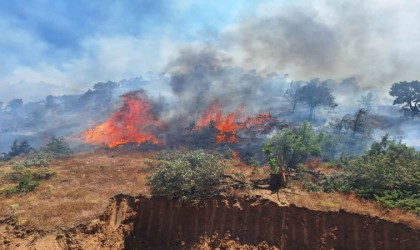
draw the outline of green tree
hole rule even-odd
[[[306,122],[301,127],[291,128],[284,129],[280,134],[276,135],[263,147],[263,151],[266,156],[272,172],[272,174],[278,174],[280,177],[281,186],[285,186],[286,182],[287,182],[286,173],[296,169],[297,165],[312,157],[320,157],[322,152],[321,150],[324,137],[324,133],[316,133],[310,123]]]
[[[306,104],[309,108],[309,119],[315,120],[315,110],[320,107],[328,107],[333,108],[339,105],[335,101],[335,99],[331,92],[331,89],[327,87],[325,83],[321,83],[318,79],[313,79],[308,83],[300,88],[299,87],[298,94],[298,101]]]
[[[286,97],[290,102],[292,106],[292,110],[291,111],[292,115],[294,113],[299,100],[299,90],[301,87],[301,82],[293,82],[293,80],[290,84],[289,88],[286,90],[285,95]]]
[[[404,82],[394,83],[392,86],[389,93],[392,96],[396,99],[393,101],[393,105],[402,105],[402,111],[406,114],[411,114],[412,117],[419,115],[420,111],[420,81],[413,81],[409,82],[403,81]]]
[[[12,145],[10,150],[8,154],[10,157],[14,157],[20,155],[26,155],[30,153],[33,149],[28,142],[29,141],[24,140],[19,143],[18,144],[18,140],[15,140]]]
[[[52,136],[46,146],[40,149],[42,150],[39,151],[43,151],[46,153],[50,154],[52,158],[66,158],[70,157],[73,153],[73,152],[63,138],[57,138],[53,136]]]

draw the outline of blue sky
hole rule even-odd
[[[416,56],[420,50],[420,0],[341,0],[235,0],[217,1],[177,0],[44,0],[19,1],[0,0],[0,28],[2,35],[0,42],[0,101],[6,102],[18,96],[26,101],[39,100],[50,94],[58,95],[84,92],[96,82],[111,80],[115,81],[140,76],[149,72],[162,72],[170,61],[175,59],[180,50],[190,47],[209,46],[231,58],[234,65],[264,73],[274,72],[288,73],[292,79],[303,80],[317,77],[325,79],[330,78],[338,80],[353,77],[365,88],[378,88],[378,92],[386,96],[390,85],[395,81],[420,79],[420,57]]]
[[[92,1],[82,0],[35,0],[31,1],[0,1],[0,28],[4,36],[0,41],[0,83],[5,91],[0,92],[0,101],[6,101],[14,97],[10,93],[19,94],[27,100],[39,98],[45,91],[53,93],[69,93],[84,91],[97,81],[116,80],[137,76],[150,71],[159,71],[181,44],[211,42],[217,38],[220,31],[238,18],[240,14],[253,6],[252,1],[229,0],[221,5],[219,1],[196,1],[184,0],[180,1],[160,0],[121,1],[113,0]],[[118,62],[125,65],[114,66]]]

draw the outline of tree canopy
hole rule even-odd
[[[413,81],[409,82],[403,81],[398,83],[394,83],[391,88],[389,94],[395,98],[392,105],[402,105],[402,111],[410,113],[414,117],[420,113],[420,81]]]
[[[296,168],[298,164],[303,162],[310,157],[317,157],[321,156],[321,152],[322,142],[324,137],[324,133],[316,133],[310,123],[306,122],[302,126],[294,128],[285,129],[280,133],[274,136],[268,143],[264,145],[263,151],[266,155],[270,166],[273,172],[277,172],[277,168],[283,168],[289,171]]]
[[[309,108],[309,119],[315,120],[315,109],[319,107],[328,107],[333,108],[339,105],[335,101],[335,97],[332,95],[331,90],[325,83],[321,83],[318,79],[314,79],[305,85],[300,88],[298,92],[298,101],[306,104]]]

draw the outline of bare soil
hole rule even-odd
[[[142,196],[118,195],[112,198],[105,213],[97,220],[71,228],[47,231],[41,230],[30,230],[18,225],[12,219],[0,221],[0,249],[217,249],[378,249],[418,249],[420,231],[404,224],[392,222],[377,218],[342,211],[334,212],[316,211],[292,205],[284,206],[261,197],[216,197],[193,204],[181,204],[177,201],[164,198],[150,198]]]

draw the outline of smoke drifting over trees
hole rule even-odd
[[[123,105],[120,96],[130,91],[145,89],[144,96],[149,95],[154,104],[151,110],[159,119],[172,126],[169,133],[188,127],[190,122],[196,122],[214,101],[218,101],[224,112],[233,112],[242,107],[250,116],[266,111],[277,119],[300,123],[309,118],[313,120],[315,110],[317,110],[316,125],[321,128],[330,121],[344,117],[346,128],[350,126],[350,116],[344,116],[347,113],[354,113],[358,106],[370,106],[369,113],[363,111],[361,115],[363,122],[369,117],[370,123],[378,135],[388,133],[392,135],[405,137],[410,133],[418,133],[403,128],[403,126],[415,126],[416,120],[405,121],[398,110],[386,111],[385,106],[392,110],[392,105],[379,106],[372,102],[372,93],[362,91],[354,78],[341,81],[313,79],[309,81],[291,81],[288,75],[275,73],[265,74],[256,71],[230,66],[231,59],[210,48],[185,50],[168,65],[166,74],[113,82],[98,83],[83,94],[79,95],[47,96],[43,101],[26,103],[21,99],[17,98],[3,105],[0,114],[2,120],[0,136],[3,141],[1,151],[5,151],[13,141],[27,139],[36,146],[51,136],[66,136],[74,142],[81,141],[81,133],[86,130],[104,122]],[[358,113],[356,113],[354,133],[359,132]],[[152,85],[161,87],[162,92],[153,90]],[[354,93],[352,101],[345,93]],[[361,104],[357,104],[358,100],[364,100]]]

